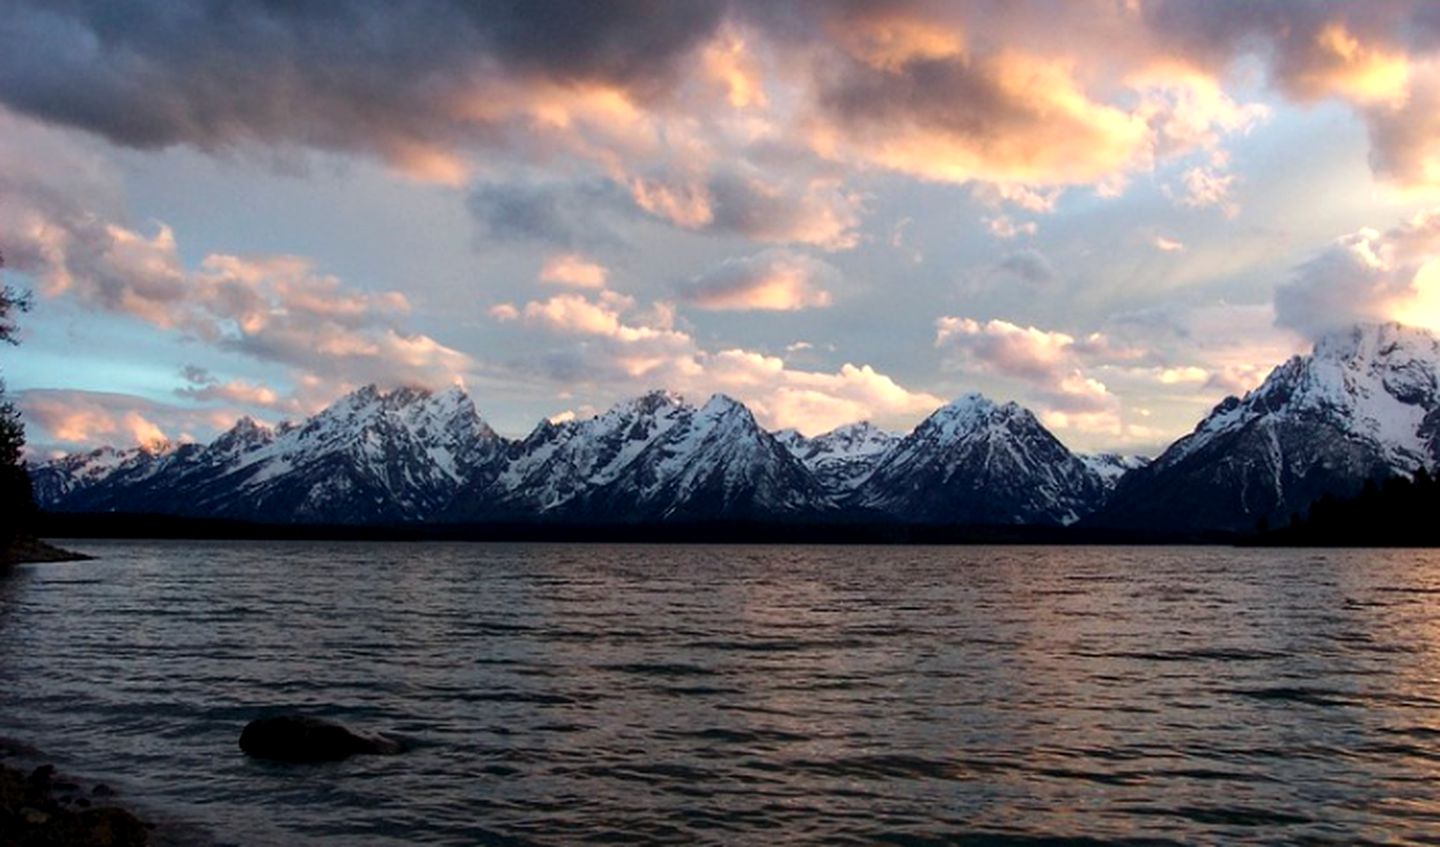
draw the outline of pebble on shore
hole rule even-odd
[[[146,847],[150,841],[151,826],[127,811],[106,802],[114,794],[106,785],[96,785],[87,791],[82,785],[58,777],[52,764],[28,770],[0,763],[0,847]],[[10,752],[0,743],[0,756]]]

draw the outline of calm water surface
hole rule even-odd
[[[1081,836],[1101,842],[1440,842],[1440,553],[1412,551],[1269,551],[1220,549],[886,548],[75,542],[98,562],[26,566],[0,585],[0,732],[34,744],[75,772],[112,781],[135,800],[203,825],[216,843],[244,845],[694,843],[851,844],[1014,843]],[[295,707],[410,739],[413,752],[320,766],[280,766],[244,759],[235,742],[248,719]]]

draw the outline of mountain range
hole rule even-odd
[[[1224,400],[1190,433],[1154,459],[1073,453],[1025,407],[970,394],[940,408],[907,434],[887,432],[863,421],[811,438],[792,430],[766,432],[742,403],[720,394],[697,407],[666,391],[650,392],[589,419],[542,423],[518,441],[495,434],[463,390],[359,389],[304,422],[268,427],[245,417],[211,443],[96,450],[31,465],[37,501],[56,512],[138,512],[278,523],[369,524],[527,522],[607,524],[724,521],[794,522],[853,521],[953,525],[1077,525],[1151,531],[1242,532],[1301,513],[1322,494],[1353,495],[1370,479],[1434,469],[1440,457],[1440,341],[1423,330],[1385,324],[1359,326],[1325,337],[1312,352],[1283,363],[1253,392]]]

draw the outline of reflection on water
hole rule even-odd
[[[0,730],[53,753],[74,770],[113,780],[153,806],[205,824],[221,843],[245,844],[942,843],[978,836],[1008,844],[1055,837],[1178,842],[1426,840],[1440,831],[1440,553],[1407,551],[1261,551],[1220,549],[679,547],[80,542],[99,562],[24,567],[0,587]],[[413,752],[316,767],[281,767],[243,759],[235,744],[244,722],[273,709],[296,707],[411,739]]]

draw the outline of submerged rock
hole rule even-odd
[[[258,758],[295,763],[337,761],[359,754],[398,754],[405,748],[398,742],[382,735],[361,734],[338,723],[315,717],[299,715],[282,715],[254,720],[243,729],[238,745],[245,754]]]

